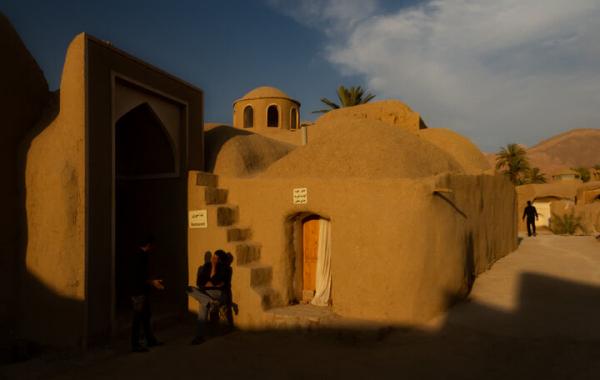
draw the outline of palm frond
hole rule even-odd
[[[517,144],[512,143],[500,149],[496,155],[496,169],[501,171],[516,185],[523,184],[526,180],[526,176],[530,169],[529,163],[527,159],[525,149]]]

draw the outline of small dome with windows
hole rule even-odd
[[[300,128],[300,102],[290,97],[284,92],[274,87],[266,86],[261,86],[250,91],[233,103],[233,126],[236,128],[245,129],[252,132],[267,135],[269,137],[293,143],[299,142],[300,138],[299,134],[290,135],[286,132],[294,132]]]
[[[242,98],[238,100],[246,100],[266,98],[280,98],[287,99],[295,101],[282,91],[274,87],[266,86],[262,86],[254,89],[245,94]]]

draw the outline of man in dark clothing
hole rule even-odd
[[[164,290],[164,286],[161,279],[152,279],[149,274],[149,257],[155,249],[154,240],[150,237],[143,240],[133,256],[132,271],[132,277],[131,296],[133,308],[133,314],[131,343],[133,352],[146,352],[149,350],[140,343],[140,329],[143,330],[144,336],[148,347],[163,345],[156,338],[153,333],[151,327],[151,312],[149,296],[152,289]]]
[[[536,236],[536,230],[535,221],[538,220],[538,216],[536,208],[531,204],[531,201],[527,201],[527,206],[525,207],[522,219],[526,219],[527,228],[528,236]]]
[[[232,299],[231,292],[231,287],[232,271],[228,255],[223,250],[218,250],[211,256],[210,252],[205,252],[205,264],[198,268],[196,286],[196,288],[190,287],[188,289],[189,295],[199,301],[199,309],[197,325],[197,332],[192,344],[199,344],[205,341],[205,326],[209,311],[208,308],[209,303],[214,302],[223,305],[229,305]],[[230,312],[228,312],[228,318],[232,322],[233,316],[229,317]]]

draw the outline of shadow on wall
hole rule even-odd
[[[8,337],[0,349],[0,363],[24,360],[36,354],[42,347],[35,342],[35,336],[43,332],[44,336],[52,335],[57,326],[64,326],[70,322],[69,317],[73,315],[81,315],[84,302],[59,295],[42,282],[33,274],[28,272],[26,264],[26,255],[28,243],[28,223],[26,209],[26,177],[27,154],[32,142],[58,116],[60,95],[58,91],[52,93],[37,123],[22,139],[18,148],[17,180],[19,195],[18,200],[15,204],[18,213],[19,245],[17,259],[15,264],[16,286],[13,290],[13,298],[12,307],[15,318]],[[20,331],[19,325],[36,326],[34,331]],[[57,316],[49,310],[66,310],[63,316]],[[23,312],[23,305],[27,305],[27,309],[34,312]],[[58,341],[66,337],[58,336],[54,338]]]
[[[48,97],[48,86],[40,69],[7,18],[0,12],[0,49],[3,53],[0,63],[0,109],[2,117],[0,124],[0,172],[2,176],[0,188],[0,336],[0,351],[4,351],[5,344],[11,335],[16,318],[14,314],[16,298],[17,266],[17,254],[19,247],[19,225],[15,222],[19,215],[19,204],[17,200],[19,196],[18,182],[17,147],[19,142],[40,116]]]
[[[214,170],[218,155],[223,145],[232,138],[239,136],[245,136],[252,135],[253,133],[239,129],[234,128],[224,125],[219,125],[206,131],[204,144],[205,154],[205,170],[212,173]]]
[[[142,378],[170,378],[191,373],[201,373],[207,377],[232,378],[247,376],[273,379],[284,378],[292,372],[296,378],[329,378],[488,379],[580,379],[584,378],[595,379],[600,371],[600,348],[597,343],[600,338],[600,303],[594,301],[600,298],[600,288],[527,272],[521,276],[516,310],[501,310],[473,302],[461,303],[450,310],[442,327],[434,332],[398,326],[364,324],[354,328],[311,328],[300,331],[283,329],[235,333],[224,339],[219,339],[198,347],[190,347],[187,343],[168,342],[169,348],[152,355],[134,360],[105,360],[73,366],[64,366],[64,377],[94,379],[104,378],[111,373],[122,375],[128,372]],[[28,370],[15,368],[9,375],[16,377]],[[189,326],[187,333],[193,336],[193,326]],[[207,367],[206,363],[220,363]]]

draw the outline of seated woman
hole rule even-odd
[[[192,287],[188,288],[189,295],[199,301],[199,309],[196,335],[191,344],[199,344],[205,341],[206,322],[208,318],[209,306],[211,302],[227,306],[228,311],[227,316],[228,320],[232,325],[231,306],[231,285],[232,271],[230,257],[222,250],[217,250],[213,256],[208,252],[205,253],[205,264],[198,268],[197,277],[196,288]]]

